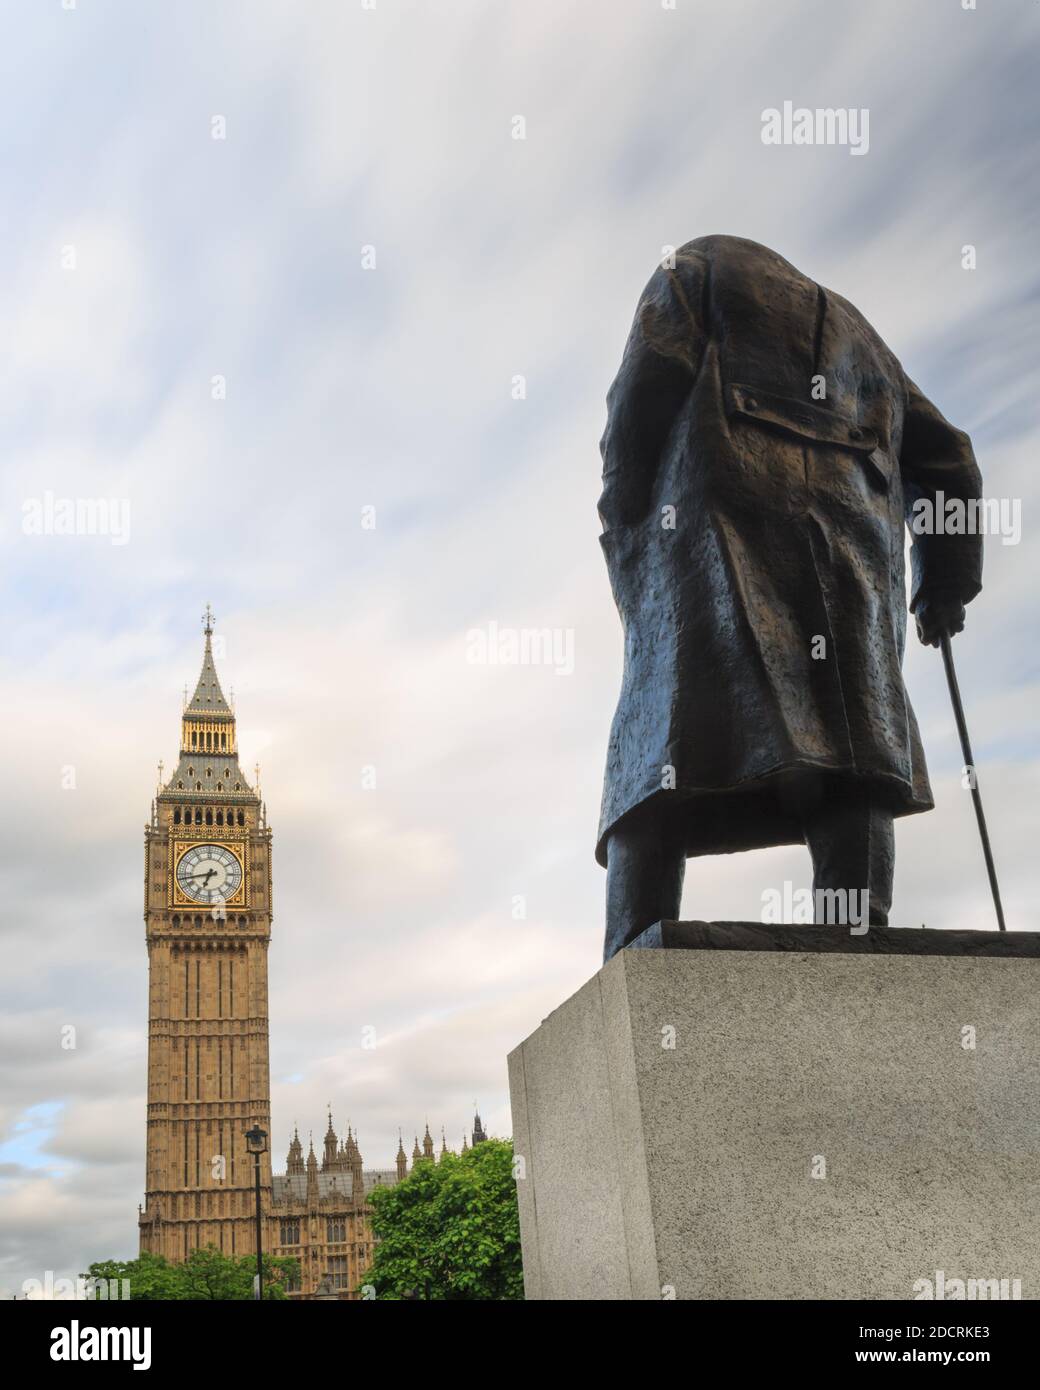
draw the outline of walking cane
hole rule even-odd
[[[971,792],[997,918],[999,930],[1006,930],[996,873],[978,783],[977,771],[972,753],[952,655],[950,636],[944,632],[941,637],[941,651],[963,755],[966,767],[971,777]]]

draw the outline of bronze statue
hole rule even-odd
[[[920,733],[900,674],[906,623],[904,524],[918,498],[978,499],[982,482],[968,436],[944,420],[854,305],[804,276],[774,251],[740,237],[710,236],[690,242],[653,275],[641,298],[618,375],[608,394],[608,419],[603,441],[602,545],[625,634],[624,678],[610,737],[597,854],[607,869],[607,959],[656,921],[678,918],[686,857],[802,842],[811,850],[814,889],[869,893],[869,924],[885,925],[893,894],[893,818],[933,808]],[[963,628],[964,606],[981,590],[982,536],[941,531],[912,535],[910,607],[922,642],[932,645]]]

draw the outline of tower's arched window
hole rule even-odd
[[[194,777],[194,768],[191,766],[189,766],[188,773],[190,777]]]
[[[212,768],[207,767],[206,772],[206,777],[208,778],[212,776]]]
[[[173,817],[173,823],[178,826],[181,822],[181,812],[179,808],[174,810]]]
[[[202,824],[202,812],[201,808],[196,807],[195,810],[195,824],[200,825]]]
[[[223,813],[220,809],[216,813],[216,823],[219,827],[223,825]]]
[[[239,810],[237,814],[237,823],[239,827],[243,827],[245,823],[245,819],[243,811]]]
[[[226,736],[224,732],[220,732],[220,748],[223,749],[226,747]]]
[[[178,781],[177,785],[178,789],[183,789],[183,781]]]
[[[223,791],[222,790],[222,784],[223,783],[219,782],[216,785],[216,790],[219,792]]]
[[[236,792],[240,790],[240,783],[236,783],[234,788]]]
[[[192,730],[191,739],[192,747],[197,749],[198,743],[198,735],[196,730]]]
[[[174,915],[172,919],[172,925],[175,929],[180,927],[180,919],[179,915]]]
[[[229,777],[230,773],[228,768],[225,768],[224,773],[224,778],[226,779]]]
[[[193,920],[193,925],[197,928],[201,928],[202,924],[202,920],[201,916],[195,916]]]
[[[202,791],[202,786],[201,781],[197,781],[195,787],[196,791]]]

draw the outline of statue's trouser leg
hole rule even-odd
[[[606,927],[604,954],[605,962],[648,927],[662,920],[675,920],[679,916],[686,859],[684,850],[678,847],[652,823],[620,827],[610,835],[607,845]]]
[[[821,804],[805,815],[804,828],[814,870],[813,886],[816,922],[842,921],[842,905],[853,906],[857,917],[864,892],[869,893],[869,925],[886,925],[892,898],[894,870],[894,842],[893,819],[890,811],[864,798],[825,798]]]

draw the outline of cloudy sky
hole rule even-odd
[[[0,552],[6,600],[0,691],[5,712],[3,1054],[0,1090],[0,1289],[135,1251],[144,1154],[146,966],[142,919],[142,837],[159,759],[176,759],[181,688],[199,675],[202,604],[212,601],[225,647],[220,676],[236,693],[244,767],[260,761],[275,845],[275,924],[270,959],[274,1146],[280,1160],[294,1123],[320,1133],[326,1100],[358,1129],[366,1164],[381,1165],[427,1121],[457,1147],[477,1100],[492,1133],[510,1133],[505,1055],[599,966],[604,878],[593,857],[604,749],[621,669],[620,635],[596,538],[603,405],[639,292],[665,247],[716,231],[762,240],[864,310],[930,397],[973,436],[990,494],[1022,499],[1022,544],[988,544],[985,587],[956,646],[1010,926],[1035,927],[1038,661],[1033,620],[1037,430],[1037,5],[949,0],[674,0],[425,0],[316,3],[6,0],[0,23],[0,274],[2,278]],[[899,824],[895,922],[989,928],[993,916],[938,655],[914,646],[905,663],[931,766],[937,811]],[[690,864],[685,916],[758,919],[763,886],[808,881],[807,853],[794,849]],[[783,104],[869,108],[870,151],[762,144],[762,110]],[[468,663],[467,633],[493,624],[573,633],[574,670]],[[26,509],[47,496],[126,503],[127,537],[26,534]]]

